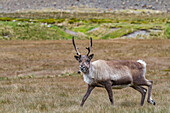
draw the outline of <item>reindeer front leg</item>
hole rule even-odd
[[[107,90],[110,101],[112,105],[114,105],[113,98],[112,86],[112,82],[111,81],[107,81],[104,85],[105,85],[105,89]]]
[[[83,98],[80,106],[82,107],[84,104],[84,103],[88,97],[91,93],[91,92],[95,87],[96,86],[88,85],[88,88],[86,93]]]

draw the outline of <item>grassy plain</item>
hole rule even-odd
[[[146,78],[154,81],[153,87],[152,96],[156,103],[156,106],[152,106],[145,101],[144,107],[140,107],[140,100],[141,94],[131,88],[127,88],[120,90],[113,90],[114,94],[115,107],[111,106],[107,94],[105,90],[97,87],[92,93],[82,109],[79,105],[86,91],[87,87],[83,80],[82,75],[75,74],[78,70],[78,63],[74,58],[75,52],[71,42],[71,40],[35,41],[24,40],[0,41],[0,64],[1,62],[0,71],[0,112],[51,112],[103,112],[111,112],[120,113],[124,112],[133,113],[168,113],[170,110],[169,105],[170,107],[170,81],[169,83],[170,75],[170,40],[166,39],[144,40],[135,40],[116,39],[112,40],[94,40],[92,52],[95,54],[93,61],[98,59],[113,60],[111,59],[134,60],[143,59],[147,64],[147,71]],[[86,54],[87,50],[85,48],[89,45],[89,40],[75,40],[82,54]]]

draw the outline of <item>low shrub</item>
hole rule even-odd
[[[89,22],[94,23],[98,23],[98,24],[102,23],[102,20],[100,19],[96,19],[94,18],[89,20],[91,21]]]
[[[56,20],[57,23],[61,23],[65,21],[65,19],[60,19]]]
[[[23,22],[29,22],[30,20],[31,19],[26,19],[20,18],[15,20]]]
[[[67,22],[70,24],[72,24],[80,21],[80,20],[76,18],[72,18]]]
[[[4,17],[0,17],[0,21],[12,21],[13,19],[14,18]]]
[[[54,24],[56,21],[56,19],[41,19],[36,21],[38,21],[38,22],[50,24]]]

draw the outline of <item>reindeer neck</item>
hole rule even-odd
[[[83,75],[91,77],[89,76],[92,76],[94,74],[95,68],[93,64],[90,64],[90,67],[88,72],[87,73],[83,73]]]
[[[88,84],[92,84],[94,81],[94,74],[95,68],[94,70],[94,65],[91,64],[89,70],[89,72],[85,74],[86,73],[83,73],[83,77],[85,82]]]

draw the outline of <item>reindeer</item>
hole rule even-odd
[[[73,45],[77,54],[77,55],[74,56],[77,61],[79,62],[79,66],[80,70],[83,74],[84,81],[88,84],[88,88],[86,93],[83,98],[80,106],[83,106],[86,100],[91,93],[94,88],[96,87],[100,87],[105,88],[108,94],[111,104],[114,105],[112,89],[121,89],[126,87],[130,87],[136,90],[141,93],[141,106],[143,106],[147,89],[141,86],[147,86],[149,91],[148,90],[148,95],[147,102],[151,104],[155,105],[155,103],[151,97],[151,93],[152,87],[153,82],[151,80],[147,80],[145,77],[146,69],[146,63],[142,60],[132,61],[126,60],[128,61],[122,60],[114,60],[110,61],[102,60],[98,60],[91,63],[91,59],[93,58],[94,54],[90,54],[90,53],[92,46],[92,39],[90,36],[90,47],[86,47],[86,48],[88,51],[89,52],[85,55],[81,55],[78,50],[78,49],[75,44],[74,38],[73,36],[72,41]]]

